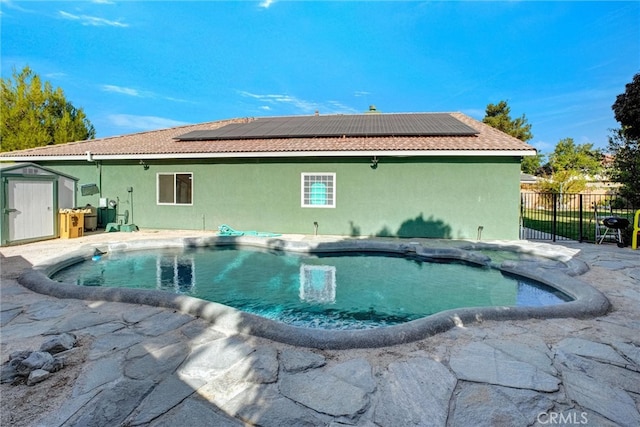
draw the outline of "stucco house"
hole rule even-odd
[[[77,179],[75,206],[91,205],[99,208],[98,216],[101,227],[107,222],[134,222],[139,228],[216,230],[221,223],[239,230],[256,230],[283,233],[447,238],[456,239],[517,239],[519,235],[519,205],[520,163],[523,156],[536,154],[534,147],[460,113],[389,113],[380,114],[288,116],[232,119],[5,153],[0,154],[0,162],[29,162]]]

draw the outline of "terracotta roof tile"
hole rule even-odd
[[[178,157],[203,157],[220,155],[241,154],[245,156],[254,153],[273,153],[318,152],[342,152],[354,154],[360,151],[366,152],[377,151],[419,151],[526,151],[535,152],[534,147],[461,113],[449,113],[454,118],[478,131],[478,135],[444,136],[405,136],[345,137],[285,138],[263,139],[234,139],[203,141],[181,141],[175,138],[193,131],[212,130],[233,123],[244,123],[251,119],[235,119],[211,122],[125,135],[36,148],[5,153],[0,153],[0,158],[33,158],[86,157],[87,150],[94,156],[127,158],[146,157],[164,157],[174,155]]]

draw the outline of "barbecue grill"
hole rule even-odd
[[[618,247],[624,247],[624,244],[622,234],[622,230],[629,226],[630,223],[628,219],[619,217],[607,217],[602,220],[602,224],[606,227],[605,231],[601,238],[599,242],[597,242],[601,244],[610,231],[615,238]]]

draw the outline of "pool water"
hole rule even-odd
[[[54,280],[86,286],[128,287],[169,291],[223,304],[265,317],[299,326],[332,329],[363,329],[402,323],[454,308],[484,306],[538,306],[558,304],[571,299],[554,289],[530,280],[505,274],[494,268],[473,266],[457,262],[438,263],[396,256],[377,254],[343,254],[305,255],[245,249],[197,248],[185,250],[167,249],[113,253],[102,256],[99,260],[82,262],[63,269],[53,276]]]

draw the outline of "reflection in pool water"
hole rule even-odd
[[[339,254],[305,255],[245,249],[198,248],[185,250],[168,249],[111,253],[96,261],[87,261],[65,268],[54,275],[52,279],[87,286],[105,286],[153,289],[174,292],[224,304],[251,313],[299,326],[333,329],[362,329],[402,323],[453,308],[487,306],[538,306],[558,304],[571,299],[554,289],[530,280],[505,274],[494,268],[472,266],[458,262],[442,263],[382,254]]]

